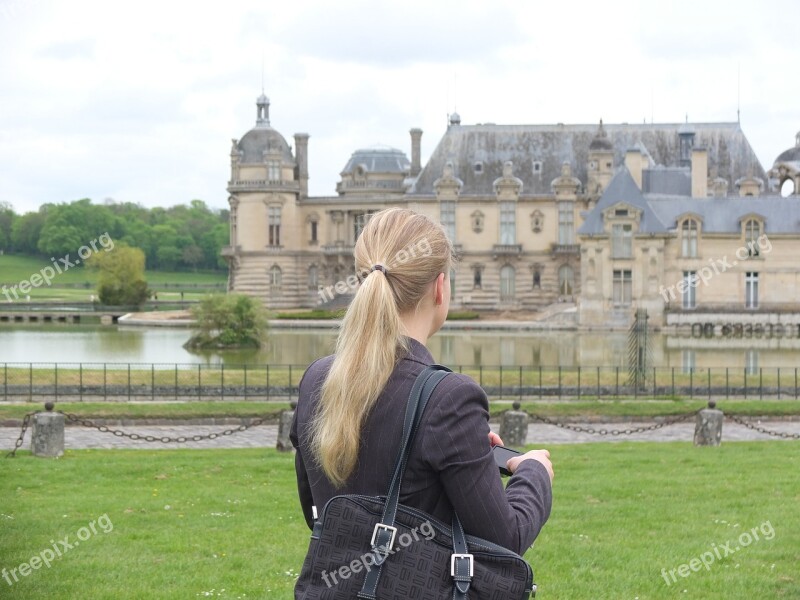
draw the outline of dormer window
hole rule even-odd
[[[481,162],[478,162],[474,163],[473,167],[475,174],[482,174],[483,172],[483,163]]]
[[[536,176],[540,176],[542,171],[542,162],[540,161],[533,161],[532,166],[533,174]]]
[[[744,224],[744,246],[746,250],[748,258],[754,258],[760,256],[759,240],[761,233],[761,222],[755,219],[748,219]]]
[[[681,244],[682,256],[686,258],[697,258],[698,228],[698,222],[694,219],[685,219],[681,226]]]
[[[628,217],[630,212],[626,209],[616,209],[614,213],[615,218],[616,217]]]

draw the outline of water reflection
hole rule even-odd
[[[336,330],[272,330],[264,348],[257,350],[188,352],[182,346],[192,334],[188,328],[107,327],[86,325],[16,325],[0,326],[0,362],[114,362],[220,364],[286,364],[305,365],[334,351]],[[429,340],[428,346],[436,361],[451,365],[503,365],[583,367],[604,366],[626,366],[627,338],[625,332],[490,332],[460,331],[439,333]],[[769,367],[795,368],[800,362],[800,341],[796,338],[746,338],[738,339],[669,337],[656,333],[652,335],[653,366],[672,367],[685,371],[715,367],[746,368],[752,372]]]

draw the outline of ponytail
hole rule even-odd
[[[335,357],[322,387],[318,407],[311,425],[311,452],[329,480],[337,487],[343,486],[356,465],[362,428],[367,417],[385,386],[399,358],[409,350],[400,314],[414,308],[423,297],[427,286],[440,272],[449,273],[453,249],[440,225],[423,216],[406,209],[393,208],[379,212],[372,217],[360,235],[354,250],[357,272],[361,274],[362,281],[344,316],[337,342]],[[384,268],[373,269],[376,264]]]

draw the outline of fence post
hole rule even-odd
[[[759,367],[759,399],[762,400],[763,398],[763,368]]]
[[[129,403],[131,399],[131,366],[129,362],[127,365],[127,380],[128,398]]]
[[[58,400],[58,363],[54,363],[55,377],[55,391],[54,395],[56,400]]]
[[[744,399],[747,399],[748,388],[747,381],[747,369],[745,366],[744,373]]]
[[[781,388],[780,367],[778,367],[777,370],[777,388],[778,386],[777,395],[777,399],[780,400],[781,394]]]
[[[520,364],[519,369],[519,389],[518,389],[520,401],[522,400],[522,379],[523,381],[522,370],[523,368]]]
[[[562,393],[562,369],[561,365],[559,365],[558,370],[558,397],[560,400]]]
[[[108,399],[107,388],[107,363],[103,363],[103,396],[105,401],[109,400]]]
[[[542,384],[542,367],[540,364],[538,368],[539,372],[539,397],[541,401],[543,395]]]
[[[79,363],[79,399],[81,403],[83,400],[83,391],[82,364],[84,363]]]
[[[577,374],[578,395],[579,396],[577,396],[579,400],[581,396],[581,367],[579,364]]]
[[[221,386],[221,392],[220,399],[224,401],[224,362],[222,362],[221,365],[221,382],[220,380]]]
[[[657,382],[656,384],[657,378],[656,371],[656,367],[653,367],[653,398],[655,399],[657,396]]]
[[[154,363],[151,363],[151,400],[154,401],[155,399],[155,376]]]
[[[247,398],[247,363],[245,363],[244,366],[244,385],[243,383],[244,391],[244,399],[246,402]]]
[[[601,370],[599,366],[597,368],[597,396],[599,400],[600,398],[600,389],[601,385],[600,384]]]
[[[8,400],[8,384],[7,363],[4,363],[4,400]]]
[[[479,365],[479,384],[482,388],[483,386],[483,380],[482,369],[482,365]]]
[[[177,402],[178,394],[178,367],[177,363],[173,366],[175,367],[174,372],[174,397]]]
[[[499,371],[499,398],[502,399],[503,395],[503,367],[501,363],[499,366],[500,373]]]
[[[690,367],[690,399],[693,399],[693,379],[694,367]]]
[[[675,368],[673,365],[671,368],[671,396],[674,398],[676,394],[675,385]]]
[[[32,382],[33,378],[32,369],[32,363],[29,363],[29,397],[32,401],[32,395],[33,397],[32,390]]]
[[[707,377],[708,397],[709,402],[711,398],[711,376],[710,367],[707,367]]]
[[[799,368],[795,367],[794,372],[794,381],[795,379],[794,394],[796,400],[798,397],[798,369]]]
[[[615,394],[616,398],[619,398],[619,366],[616,366],[616,384]]]
[[[270,393],[270,381],[269,364],[266,364],[266,395],[267,401],[269,401]]]
[[[726,367],[725,371],[726,379],[726,387],[725,398],[728,399],[729,397],[729,367]]]
[[[198,362],[198,369],[197,373],[198,377],[197,380],[198,400],[200,400],[202,396],[201,379],[201,366]]]
[[[292,366],[290,363],[289,368],[289,389],[288,387],[289,394],[289,398],[291,402],[291,399],[293,394],[292,377]]]

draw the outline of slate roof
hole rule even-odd
[[[608,208],[620,202],[628,204],[641,210],[642,214],[639,229],[640,233],[665,233],[667,229],[652,208],[626,168],[622,166],[614,176],[592,211],[587,215],[586,219],[579,229],[577,234],[604,234],[603,212]]]
[[[364,165],[366,172],[385,173],[409,173],[411,165],[409,160],[402,150],[388,147],[374,147],[356,150],[351,156],[341,173],[342,175],[352,173],[355,168],[360,165]]]
[[[283,161],[289,163],[294,163],[294,159],[291,150],[284,137],[276,130],[269,126],[259,125],[252,129],[241,138],[237,145],[242,154],[241,162],[246,163],[264,163],[263,151],[273,149],[278,151]]]
[[[492,124],[453,125],[447,129],[409,193],[421,195],[434,195],[433,183],[441,176],[446,163],[452,160],[455,176],[463,181],[462,195],[493,195],[492,182],[502,176],[503,164],[512,160],[514,175],[523,181],[522,195],[551,194],[550,182],[560,176],[562,163],[569,162],[574,176],[586,184],[589,149],[598,131],[597,124],[551,125],[498,125]],[[694,146],[708,149],[708,165],[711,176],[721,176],[728,180],[730,190],[736,180],[751,173],[766,180],[765,172],[738,123],[691,123],[695,133]],[[669,167],[679,164],[679,129],[686,124],[604,124],[602,124],[614,153],[614,166],[623,164],[626,151],[633,146],[644,147],[655,163]],[[540,163],[540,171],[534,171],[534,162]],[[475,168],[475,163],[481,163],[480,173]]]
[[[800,234],[800,201],[797,197],[765,196],[694,198],[680,195],[642,194],[626,168],[622,167],[613,178],[595,207],[589,213],[578,231],[578,235],[604,234],[602,211],[620,201],[643,210],[639,233],[663,233],[676,229],[678,218],[689,213],[699,216],[702,220],[703,233],[735,233],[741,231],[741,219],[750,215],[759,215],[764,221],[765,234]]]

